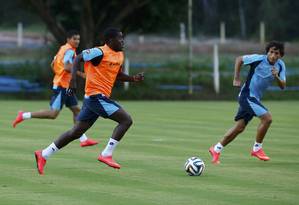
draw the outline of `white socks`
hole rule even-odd
[[[104,150],[102,151],[101,155],[105,157],[110,156],[112,156],[112,154],[114,150],[119,142],[120,141],[118,141],[114,139],[110,138],[110,139]]]
[[[216,153],[220,153],[222,150],[223,149],[223,145],[219,142],[214,146],[214,150]]]
[[[53,154],[59,150],[54,143],[53,141],[53,143],[48,146],[48,147],[43,150],[42,151],[42,156],[46,159],[47,159]]]
[[[22,114],[22,118],[25,120],[26,119],[30,119],[31,117],[31,112],[25,112]]]
[[[253,152],[257,152],[258,151],[262,148],[262,143],[257,143],[256,141],[253,146]]]
[[[88,139],[86,135],[85,134],[85,133],[79,138],[80,142],[83,142],[87,140]]]

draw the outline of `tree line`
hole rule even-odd
[[[0,25],[7,25],[16,23],[18,21],[23,21],[29,23],[42,22],[53,35],[59,44],[65,42],[65,34],[68,29],[76,29],[81,32],[82,46],[89,47],[100,41],[101,34],[104,29],[109,26],[113,26],[121,28],[126,33],[132,32],[141,34],[154,33],[162,33],[175,36],[179,36],[179,23],[184,22],[187,26],[187,14],[188,0],[112,0],[10,0],[0,7]],[[299,8],[299,1],[295,0],[193,0],[193,27],[194,35],[213,36],[217,36],[219,32],[219,26],[220,22],[225,22],[227,29],[227,36],[237,38],[250,39],[258,37],[260,20],[265,22],[267,39],[275,39],[285,41],[293,41],[298,40],[299,30],[299,16],[297,12]]]

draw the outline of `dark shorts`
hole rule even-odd
[[[69,107],[78,106],[78,102],[77,98],[74,94],[70,96],[66,94],[66,89],[59,86],[57,87],[53,86],[53,94],[51,98],[50,104],[51,110],[61,110],[65,104],[66,107]]]
[[[105,96],[101,94],[97,94],[99,95],[87,96],[84,99],[84,100],[82,108],[77,118],[78,121],[85,121],[91,123],[89,124],[93,124],[97,119],[100,116],[104,118],[107,118],[115,112],[121,108],[122,107],[115,102]]]
[[[268,109],[264,106],[262,105],[260,101],[253,97],[247,96],[240,96],[238,100],[239,102],[239,108],[237,113],[235,117],[235,121],[237,121],[241,119],[245,119],[244,120],[247,125],[248,123],[254,116],[258,116],[259,117],[267,113],[268,111]]]

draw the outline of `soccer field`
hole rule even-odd
[[[237,102],[119,102],[132,116],[134,123],[114,153],[114,157],[123,167],[119,170],[115,170],[97,161],[98,154],[105,146],[115,123],[109,120],[99,119],[96,123],[86,134],[90,137],[101,141],[98,146],[81,148],[78,141],[73,142],[49,159],[45,168],[45,176],[39,176],[36,170],[34,151],[45,147],[49,144],[60,134],[72,126],[71,113],[65,108],[57,120],[30,120],[18,125],[16,129],[12,128],[11,123],[18,110],[35,111],[48,106],[48,101],[5,101],[0,102],[1,110],[0,127],[1,131],[0,154],[0,205],[7,205],[118,205],[180,205],[184,204],[193,205],[293,205],[298,204],[299,198],[299,154],[298,150],[299,124],[299,101],[277,102],[265,101],[264,105],[269,108],[273,116],[273,122],[264,142],[264,150],[272,159],[267,162],[260,161],[255,158],[250,157],[250,151],[253,144],[257,125],[259,121],[255,118],[243,133],[223,151],[220,166],[211,164],[208,148],[219,140],[226,130],[232,126],[234,116],[237,109]],[[186,158],[197,155],[205,161],[206,169],[202,176],[198,177],[187,176],[183,169]]]

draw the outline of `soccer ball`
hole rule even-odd
[[[201,158],[196,157],[192,157],[188,159],[187,160],[184,166],[185,171],[187,172],[189,176],[200,176],[203,172],[205,168],[205,164],[204,164],[203,160],[199,159]]]

